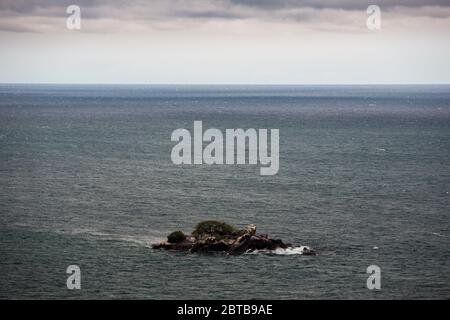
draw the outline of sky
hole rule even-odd
[[[375,1],[353,0],[173,0],[68,0],[0,0],[0,83],[42,83],[207,84],[429,84],[450,83],[450,0],[409,0]],[[69,30],[65,23],[70,15],[65,11],[69,5],[78,5],[81,11],[81,30]],[[381,29],[368,28],[366,21],[372,16],[366,12],[369,5],[379,5]]]

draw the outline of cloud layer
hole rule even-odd
[[[34,0],[1,0],[0,5],[0,30],[11,32],[58,32],[67,16],[65,10],[68,5],[75,4],[81,7],[83,16],[90,32],[103,32],[135,30],[164,29],[183,29],[213,21],[227,21],[256,20],[262,23],[300,23],[312,29],[323,29],[350,30],[353,24],[343,16],[350,16],[355,12],[362,13],[373,1],[347,0],[234,0],[155,0],[151,1],[133,0],[117,0],[113,1],[101,0],[46,0],[42,1]],[[383,12],[395,17],[405,18],[412,17],[426,17],[432,19],[446,19],[450,17],[450,0],[430,0],[426,1],[410,0],[393,0],[391,1],[377,1]]]
[[[314,84],[323,83],[450,83],[450,43],[448,35],[450,28],[450,0],[444,0],[376,0],[381,9],[381,30],[373,31],[366,27],[367,8],[373,1],[349,0],[119,0],[114,1],[100,0],[0,0],[0,82],[75,83],[294,83]],[[81,7],[81,30],[67,30],[66,25],[66,8],[73,3]]]

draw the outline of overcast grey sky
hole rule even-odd
[[[391,83],[450,83],[450,0],[395,0],[391,1],[331,0],[156,0],[152,1],[132,0],[109,1],[105,0],[45,0],[41,1],[0,0],[0,82],[53,83],[177,83],[340,84]],[[66,7],[73,3],[81,8],[82,30],[67,30],[66,25]],[[366,9],[371,3],[381,7],[381,31],[368,30]]]

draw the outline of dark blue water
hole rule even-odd
[[[0,85],[0,298],[313,298],[450,298],[450,169],[450,86],[88,86]],[[193,120],[202,120],[204,128],[280,128],[280,170],[276,176],[260,176],[258,167],[246,165],[212,166],[176,166],[170,161],[172,131],[178,128],[193,129]],[[261,254],[232,257],[195,255],[151,250],[148,246],[178,228],[190,233],[198,221],[214,218],[238,225],[256,223],[259,231],[298,245],[309,245],[320,253],[316,257],[282,254]],[[82,290],[66,289],[66,267],[72,264],[80,265],[82,275]],[[381,269],[381,290],[371,291],[366,288],[366,267],[377,264]]]

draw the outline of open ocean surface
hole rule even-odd
[[[0,85],[0,298],[64,298],[229,299],[252,298],[287,299],[326,299],[450,298],[450,86],[188,86]],[[201,166],[178,166],[171,163],[171,132],[179,127],[193,130],[193,120],[203,120],[203,128],[280,128],[280,170],[276,176],[260,176],[258,167],[246,165]],[[259,254],[236,256],[195,255],[152,250],[149,244],[162,239],[173,230],[191,231],[203,219],[218,219],[241,226],[248,223],[256,223],[258,231],[294,244],[312,246],[320,255],[311,257],[294,254]],[[366,289],[366,267],[377,264],[381,269],[381,291]],[[66,268],[73,263],[81,267],[81,290],[68,290]]]

